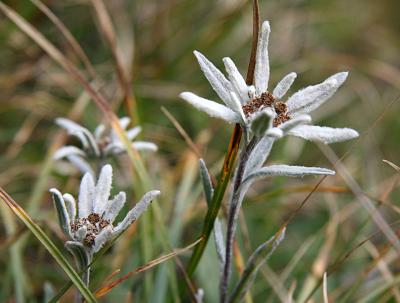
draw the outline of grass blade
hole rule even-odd
[[[56,246],[44,232],[16,202],[0,187],[0,197],[12,211],[27,227],[41,243],[48,251],[61,267],[65,272],[81,293],[84,298],[89,302],[97,302],[94,296],[92,293],[83,282],[79,276],[74,269]]]

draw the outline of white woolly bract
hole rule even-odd
[[[116,226],[114,230],[114,234],[117,234],[123,231],[139,217],[148,207],[154,198],[155,199],[160,193],[160,191],[156,190],[152,190],[154,191],[147,192],[142,198],[134,207],[134,208],[130,210],[123,220]]]
[[[228,75],[228,77],[231,83],[235,93],[239,96],[241,103],[244,104],[251,100],[250,99],[248,91],[249,90],[247,84],[234,63],[230,58],[226,57],[227,58],[223,58],[224,65]]]
[[[86,217],[93,211],[93,200],[94,192],[95,188],[94,181],[91,174],[90,173],[86,173],[82,179],[81,181],[78,200],[78,212],[79,218]]]
[[[192,93],[188,92],[184,92],[180,94],[180,97],[193,106],[198,109],[208,114],[209,116],[222,119],[230,123],[238,123],[240,120],[240,116],[226,106],[217,103],[198,96]]]
[[[107,242],[113,237],[113,231],[111,226],[107,226],[96,236],[94,245],[93,246],[91,249],[93,253],[95,253],[99,251],[104,245]]]
[[[318,85],[309,86],[297,92],[290,97],[286,103],[289,115],[301,114],[305,114],[310,112],[320,106],[324,102],[336,91],[337,87],[337,83],[333,78],[332,80],[318,84]]]
[[[53,159],[57,160],[71,155],[75,155],[85,157],[86,155],[86,153],[82,150],[74,146],[65,146],[63,147],[62,147],[55,152],[53,156]]]
[[[195,55],[204,74],[211,85],[222,101],[226,104],[230,97],[230,93],[233,89],[229,81],[225,77],[220,70],[213,65],[204,55],[197,51],[194,51],[194,55]]]
[[[300,125],[308,124],[312,122],[312,120],[311,116],[307,115],[299,115],[279,125],[279,128],[285,133],[286,133],[292,129]]]
[[[102,214],[106,206],[106,204],[110,195],[111,188],[112,184],[112,169],[111,165],[107,164],[102,167],[96,186],[94,191],[93,202],[93,212],[97,213],[98,214]]]
[[[127,137],[129,140],[133,140],[142,130],[143,129],[139,126],[137,126],[130,129],[126,132]]]
[[[108,201],[105,210],[104,209],[103,219],[108,220],[112,223],[113,223],[116,217],[124,205],[126,201],[126,196],[125,192],[120,192],[115,196],[113,200]]]
[[[75,219],[77,214],[76,211],[76,202],[74,198],[71,194],[67,193],[63,195],[63,197],[68,214],[71,222]]]
[[[132,144],[135,149],[139,151],[154,151],[154,152],[158,150],[158,146],[155,144],[151,142],[143,141],[136,141],[132,143]]]
[[[276,86],[272,93],[275,98],[280,99],[285,95],[292,85],[297,76],[298,75],[294,72],[291,72],[283,78],[282,79]]]
[[[301,125],[289,130],[288,134],[308,140],[313,141],[323,142],[323,143],[327,144],[349,140],[355,138],[359,136],[358,132],[352,129],[348,128],[336,128],[326,127],[307,125]]]
[[[267,91],[269,78],[270,74],[269,60],[268,49],[268,45],[270,30],[270,26],[268,21],[266,21],[262,24],[257,46],[256,59],[254,75],[254,81],[256,92],[256,96],[258,96],[262,93]]]

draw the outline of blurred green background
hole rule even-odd
[[[198,180],[197,158],[161,110],[162,105],[173,115],[195,142],[213,173],[218,174],[233,127],[195,110],[178,98],[180,92],[189,91],[217,101],[191,52],[198,49],[219,67],[223,68],[222,57],[230,56],[242,72],[246,73],[251,45],[252,13],[250,2],[237,0],[202,1],[186,0],[114,0],[105,2],[115,28],[118,50],[135,96],[139,120],[144,130],[141,138],[158,143],[159,153],[145,157],[155,185],[162,190],[161,206],[168,226],[179,230],[171,246],[182,247],[194,241],[199,235],[206,208]],[[271,88],[288,72],[296,71],[299,76],[289,93],[308,85],[320,82],[335,72],[348,70],[350,77],[336,95],[313,115],[314,122],[323,125],[354,128],[361,133],[360,139],[331,146],[339,157],[346,155],[342,163],[390,224],[399,217],[397,174],[383,159],[400,164],[400,89],[400,2],[393,0],[277,1],[260,1],[261,20],[270,19],[272,31],[270,38]],[[74,171],[68,177],[63,174],[64,167],[50,160],[52,143],[60,129],[53,122],[56,117],[67,116],[84,90],[39,47],[0,13],[0,185],[33,216],[61,248],[62,243],[48,189],[55,186],[75,195],[80,175]],[[378,229],[340,174],[325,181],[289,226],[285,240],[258,276],[252,292],[254,302],[287,302],[289,296],[296,302],[303,302],[325,271]],[[40,302],[44,296],[43,286],[46,281],[59,290],[66,281],[62,271],[41,246],[3,206],[0,227],[0,302],[13,302],[25,298],[27,302]],[[328,276],[328,291],[332,302],[400,302],[399,277],[399,257],[380,233],[357,249]],[[317,178],[292,179],[277,178],[258,182],[245,202],[239,240],[245,259],[263,241],[270,237],[301,202],[318,182]],[[126,115],[111,52],[89,0],[44,1],[72,33],[94,66],[101,91],[113,105],[119,115]],[[138,238],[130,235],[94,267],[92,289],[98,288],[107,276],[119,267],[124,273],[148,261],[141,258]],[[275,146],[269,163],[333,167],[317,145],[286,137]],[[7,1],[10,5],[51,41],[92,80],[90,76],[52,22],[29,1]],[[219,272],[213,246],[211,242],[196,276],[197,286],[205,289],[205,302],[217,302]],[[144,275],[151,275],[156,282],[161,270],[155,269],[131,279],[119,286],[103,299],[105,303],[117,299],[129,302],[140,295]],[[75,119],[90,129],[105,119],[92,102]],[[134,196],[124,159],[114,162],[120,170],[115,190],[122,189]],[[162,250],[155,236],[153,258],[169,252]],[[320,286],[309,302],[323,302]],[[161,302],[174,302],[167,288],[162,294]],[[68,303],[74,295],[70,290],[63,300]],[[387,287],[374,297],[374,291],[382,286]],[[188,253],[180,259],[187,261]],[[154,292],[159,292],[155,281]]]

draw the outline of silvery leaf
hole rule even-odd
[[[86,173],[83,177],[81,181],[78,200],[78,210],[79,218],[87,217],[88,215],[92,213],[93,209],[93,204],[94,194],[95,188],[94,181],[91,174],[90,173]]]
[[[266,136],[262,138],[256,146],[251,153],[247,162],[246,167],[244,173],[244,177],[248,176],[251,172],[261,167],[268,157],[274,143],[275,139],[271,137]]]
[[[93,202],[94,203],[93,208],[94,213],[101,214],[103,213],[104,209],[105,208],[109,198],[112,185],[112,169],[111,165],[107,164],[102,167],[96,186],[94,191]]]
[[[256,60],[254,75],[254,82],[257,96],[260,96],[262,92],[267,92],[270,73],[269,60],[268,49],[268,45],[270,30],[270,25],[268,21],[264,21],[262,25],[257,45]]]
[[[123,220],[115,227],[113,235],[115,235],[119,233],[124,231],[127,228],[147,209],[153,199],[154,200],[160,193],[161,192],[157,190],[153,190],[145,194],[142,198],[134,207],[134,208],[130,210]]]
[[[193,106],[198,109],[208,114],[209,116],[222,119],[230,123],[239,123],[240,119],[239,115],[230,109],[226,106],[217,103],[203,98],[195,95],[195,94],[188,92],[180,93],[180,97]]]
[[[301,177],[308,175],[333,175],[336,173],[333,171],[328,169],[316,167],[293,166],[285,165],[270,165],[272,166],[263,167],[259,169],[255,170],[248,175],[246,177],[241,184],[244,184],[255,179],[273,176]]]
[[[225,103],[230,99],[230,93],[233,89],[230,83],[220,71],[203,55],[199,51],[194,51],[194,53],[204,74],[216,93],[217,93],[221,100]]]
[[[158,149],[157,145],[151,142],[143,141],[136,141],[132,143],[132,144],[135,149],[139,151],[152,151],[154,152],[158,150]]]
[[[297,76],[297,74],[293,72],[285,76],[277,85],[273,91],[273,93],[272,93],[275,98],[280,99],[285,95],[290,88]]]
[[[53,188],[49,190],[52,194],[54,204],[57,211],[59,222],[59,224],[64,233],[67,237],[71,237],[70,219],[65,204],[62,194],[57,190],[57,189]]]
[[[230,58],[226,57],[227,58],[223,58],[224,65],[228,75],[228,77],[231,83],[235,93],[239,96],[242,104],[243,104],[249,101],[248,87],[244,79],[238,70],[236,66],[232,60]]]
[[[214,191],[209,173],[205,163],[203,159],[200,159],[199,161],[199,165],[200,175],[202,182],[206,200],[208,207],[211,203]]]
[[[124,205],[126,201],[126,196],[125,192],[120,192],[115,196],[113,200],[108,201],[102,217],[104,218],[102,219],[108,220],[112,223]]]
[[[87,156],[86,155],[86,153],[80,149],[74,146],[66,146],[62,147],[55,152],[53,156],[53,159],[58,160],[70,155],[75,155],[83,157]]]
[[[284,230],[278,232],[270,239],[259,246],[253,253],[250,257],[242,274],[238,283],[235,287],[228,301],[229,303],[240,302],[244,297],[252,285],[257,274],[262,265],[267,261],[272,254],[284,239],[285,235],[286,228],[282,229]]]
[[[76,155],[68,155],[70,156],[66,156],[66,159],[82,173],[85,174],[85,173],[89,173],[93,176],[95,175],[93,170],[87,161],[81,157]]]
[[[327,144],[349,140],[355,138],[359,136],[358,132],[352,129],[348,128],[336,128],[326,127],[307,125],[301,125],[289,130],[288,134],[308,140],[313,141],[323,142],[323,143]]]

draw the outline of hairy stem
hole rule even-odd
[[[252,139],[242,152],[240,156],[239,164],[235,176],[228,217],[227,234],[226,239],[225,262],[221,278],[220,285],[220,302],[225,303],[227,298],[227,294],[228,288],[231,272],[231,261],[233,253],[233,247],[239,212],[243,199],[243,195],[241,192],[240,188],[243,178],[244,173],[248,159],[255,146],[256,146],[260,139],[254,136]]]

